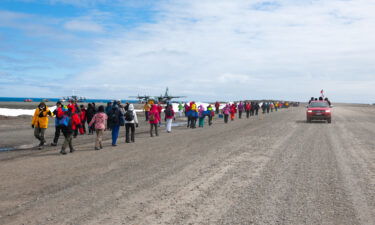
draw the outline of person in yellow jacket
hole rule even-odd
[[[190,102],[189,119],[190,117],[190,128],[196,128],[196,124],[198,116],[198,111],[196,103],[193,101],[194,102]]]
[[[146,102],[144,106],[145,118],[146,121],[150,120],[149,119],[149,114],[151,107],[151,105],[150,104]]]
[[[46,142],[44,137],[46,129],[48,128],[48,116],[53,117],[53,114],[49,109],[44,102],[42,102],[37,106],[39,107],[35,110],[34,115],[32,119],[32,123],[31,126],[34,130],[34,136],[40,141],[39,148],[40,149]]]

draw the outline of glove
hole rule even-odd
[[[34,130],[34,125],[32,125],[31,126]]]
[[[137,122],[136,125],[137,129],[139,125],[138,124]]]

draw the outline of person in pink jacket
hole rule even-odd
[[[229,104],[225,104],[227,105],[222,109],[224,116],[224,122],[227,123],[228,123],[228,120],[230,112],[230,106]]]
[[[105,129],[106,131],[107,121],[108,117],[106,113],[104,113],[104,106],[99,106],[98,111],[98,113],[96,113],[89,124],[89,128],[90,127],[94,124],[95,124],[95,128],[97,136],[96,135],[95,150],[99,150],[103,148],[102,145],[102,139],[104,131]]]
[[[149,113],[149,117],[150,131],[150,136],[153,137],[153,129],[155,129],[155,135],[158,136],[158,125],[160,121],[160,115],[158,110],[158,106],[154,104],[155,105],[152,105]]]

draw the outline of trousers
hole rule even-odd
[[[158,136],[158,124],[150,123],[150,136],[153,137],[153,128],[155,131],[155,135]]]
[[[116,145],[117,141],[119,135],[120,125],[114,125],[112,128],[112,145]]]
[[[171,117],[170,119],[166,119],[166,130],[167,132],[171,132],[172,127],[172,123],[173,119]]]
[[[34,136],[41,142],[45,142],[45,136],[44,138],[45,134],[46,128],[42,128],[36,127],[34,129]]]
[[[125,138],[126,143],[133,142],[135,141],[135,124],[133,123],[126,123],[125,125],[125,129],[126,133]]]
[[[95,147],[98,148],[102,148],[102,141],[104,130],[105,129],[96,129],[96,136]]]

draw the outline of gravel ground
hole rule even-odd
[[[159,137],[150,138],[146,132],[147,124],[141,125],[135,144],[121,144],[117,147],[109,147],[109,140],[102,151],[93,151],[92,136],[76,138],[77,149],[76,153],[60,156],[57,148],[48,147],[41,151],[29,150],[0,153],[0,224],[189,224],[286,224],[373,225],[375,212],[375,107],[336,106],[332,124],[320,123],[306,124],[303,107],[284,110],[258,118],[236,120],[227,124],[215,120],[214,126],[193,130],[177,126],[170,135],[163,131]],[[7,127],[2,127],[0,137],[6,134]],[[26,137],[29,129],[19,133]],[[7,124],[16,124],[6,119]]]

